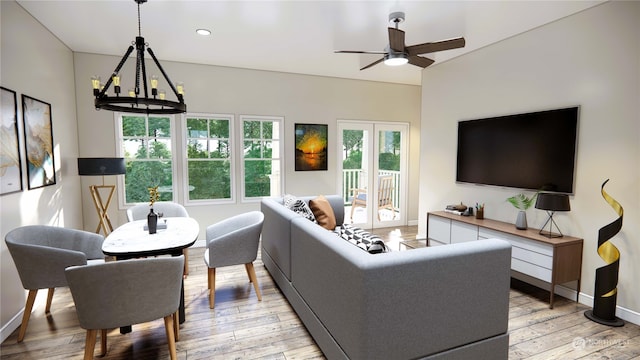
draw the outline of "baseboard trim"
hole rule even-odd
[[[3,343],[14,331],[20,327],[22,321],[21,321],[24,312],[24,308],[23,308],[0,329],[0,343]]]

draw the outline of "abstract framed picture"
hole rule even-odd
[[[22,103],[24,130],[24,142],[27,164],[28,190],[56,184],[55,163],[53,148],[53,141],[51,108],[50,104],[23,94],[22,97]]]
[[[1,97],[0,110],[1,114],[0,123],[1,123],[0,134],[0,195],[18,192],[23,189],[22,182],[22,172],[21,159],[19,151],[19,145],[17,115],[17,100],[15,92],[4,87],[0,87]]]
[[[310,171],[327,170],[327,141],[328,125],[322,124],[295,124],[295,171]]]

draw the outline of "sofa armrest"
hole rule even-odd
[[[508,323],[508,309],[510,277],[511,246],[507,241],[492,239],[445,246],[379,254],[369,254],[328,232],[322,232],[315,226],[295,219],[292,223],[292,261],[293,285],[349,357],[366,359],[417,358],[507,332]]]

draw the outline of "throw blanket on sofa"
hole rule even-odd
[[[336,228],[334,232],[343,239],[372,254],[387,252],[390,250],[381,238],[375,235],[369,233],[360,228],[347,224],[343,224]]]

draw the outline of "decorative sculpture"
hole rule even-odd
[[[593,309],[589,310],[584,313],[586,317],[593,321],[604,325],[620,327],[624,325],[624,321],[615,316],[617,296],[617,287],[619,267],[620,252],[609,240],[619,232],[622,227],[623,217],[623,207],[604,190],[604,186],[610,180],[608,179],[601,185],[601,193],[606,202],[615,210],[619,217],[617,219],[601,228],[598,233],[598,247],[597,251],[599,255],[607,264],[604,266],[596,269],[596,275],[594,301]]]

